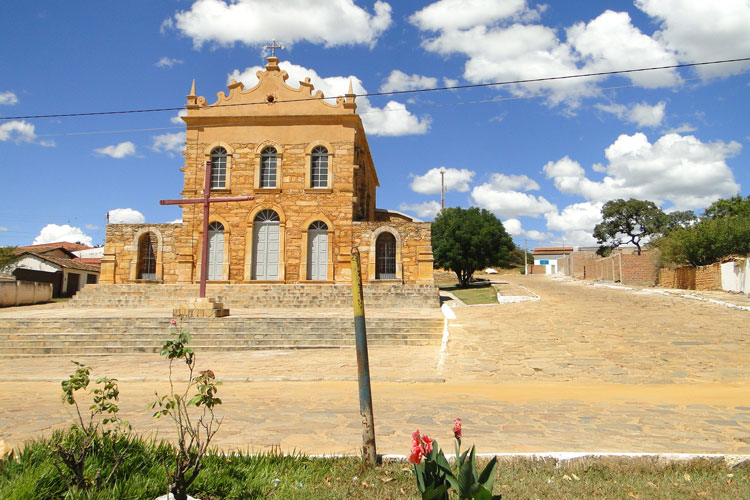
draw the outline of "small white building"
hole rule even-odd
[[[530,274],[555,274],[558,270],[558,265],[557,260],[560,259],[565,258],[574,251],[574,247],[539,247],[532,250],[533,262],[534,267],[530,270]],[[543,268],[543,272],[539,270]]]

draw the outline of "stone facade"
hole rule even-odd
[[[350,283],[351,247],[359,247],[364,281],[390,281],[414,284],[433,284],[430,224],[418,222],[407,216],[375,208],[376,188],[379,183],[360,117],[356,113],[355,97],[351,91],[331,105],[307,78],[297,89],[286,84],[287,74],[279,68],[277,59],[271,56],[264,71],[258,71],[259,84],[245,91],[242,83],[232,82],[228,95],[220,91],[216,102],[208,106],[206,99],[195,94],[195,84],[187,98],[185,164],[182,200],[198,199],[204,196],[206,162],[212,160],[213,176],[211,199],[252,196],[254,200],[211,203],[209,221],[214,227],[209,233],[209,280],[214,283]],[[195,283],[200,279],[203,235],[203,204],[182,204],[182,224],[134,225],[108,225],[101,277],[102,284],[135,283],[142,281],[166,283]],[[147,272],[143,272],[144,242],[152,248]],[[327,170],[313,169],[314,161],[325,161]],[[268,167],[269,154],[273,155],[275,170]],[[392,234],[384,236],[380,246],[376,244],[383,232]],[[387,273],[377,266],[382,265],[390,266]]]

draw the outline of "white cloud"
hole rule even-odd
[[[141,224],[145,223],[145,216],[139,211],[129,208],[117,208],[108,211],[109,218],[108,220],[110,224]]]
[[[453,87],[458,86],[459,82],[459,80],[446,77],[443,78],[443,83],[445,87]]]
[[[165,56],[161,58],[155,63],[155,66],[160,67],[171,67],[175,65],[182,64],[183,62],[182,60],[174,58],[170,58]]]
[[[478,206],[489,210],[503,218],[511,219],[520,216],[539,216],[545,213],[556,210],[556,207],[543,197],[530,195],[517,190],[521,189],[525,191],[539,189],[539,185],[535,181],[524,175],[507,175],[496,173],[491,176],[489,182],[474,187],[471,193],[471,197]]]
[[[356,100],[357,106],[357,111],[361,118],[366,131],[370,135],[393,136],[424,134],[429,130],[430,118],[426,116],[420,118],[412,114],[407,110],[405,105],[395,101],[390,101],[382,108],[374,107],[368,98],[359,96]],[[357,76],[341,76],[321,77],[314,70],[284,61],[279,63],[280,68],[289,74],[288,84],[294,87],[296,82],[303,81],[306,77],[310,78],[316,90],[321,90],[325,96],[332,97],[344,95],[348,90],[350,79],[355,94],[363,94],[368,93]],[[247,87],[253,87],[259,82],[255,73],[264,69],[260,65],[247,68],[241,72],[237,69],[228,75],[227,82],[231,83],[232,79],[240,81]]]
[[[718,2],[683,0],[636,0],[635,5],[644,12],[661,23],[660,28],[653,37],[669,50],[674,51],[682,62],[697,62],[747,57],[750,52],[750,3],[746,0],[722,0]],[[741,63],[696,67],[697,72],[702,75],[718,75],[735,73],[742,68],[748,68],[750,63]]]
[[[393,70],[384,83],[380,87],[380,92],[387,92],[409,90],[432,88],[437,86],[438,79],[434,77],[429,77],[416,74],[409,75],[399,70]]]
[[[666,102],[662,101],[653,106],[644,102],[633,105],[629,107],[621,104],[597,104],[596,107],[601,110],[615,115],[622,120],[636,124],[640,127],[655,127],[661,125],[665,115]]]
[[[387,2],[377,1],[373,4],[374,15],[355,4],[353,0],[328,0],[324,2],[310,2],[306,0],[287,0],[283,2],[272,0],[196,0],[189,10],[176,12],[173,23],[162,23],[162,30],[175,26],[183,35],[192,38],[194,47],[199,48],[207,42],[220,46],[231,46],[238,42],[247,45],[263,45],[273,38],[288,44],[304,41],[329,47],[361,44],[374,46],[378,38],[391,24],[391,7]]]
[[[180,218],[167,222],[169,224],[181,224],[183,223],[182,218]]]
[[[35,126],[25,121],[14,120],[0,124],[0,141],[4,141],[11,140],[17,143],[24,142],[32,142],[36,139]]]
[[[160,135],[152,137],[154,141],[151,148],[153,151],[160,152],[165,152],[172,156],[177,153],[181,153],[185,146],[186,134],[183,130],[182,132],[170,133]]]
[[[423,218],[432,219],[438,214],[441,209],[441,205],[437,201],[431,200],[426,202],[411,204],[401,203],[399,206],[399,210],[416,213],[419,218]]]
[[[43,228],[38,236],[33,241],[33,245],[66,241],[74,243],[78,242],[88,246],[92,246],[92,238],[84,233],[80,228],[67,225],[48,224]]]
[[[134,144],[130,141],[126,141],[115,145],[110,145],[102,148],[98,148],[93,151],[101,155],[109,156],[112,158],[119,159],[123,158],[127,156],[134,155],[136,149]]]
[[[562,238],[566,245],[583,246],[593,246],[597,245],[595,238],[592,236],[595,225],[601,222],[601,210],[603,203],[599,203],[584,202],[569,205],[559,212],[555,211],[545,215],[548,230],[563,232]]]
[[[508,0],[504,1],[490,0],[439,0],[416,12],[408,20],[422,30],[438,31],[443,30],[468,28],[473,26],[491,24],[498,20],[512,17],[521,13],[526,7],[526,0]]]
[[[426,35],[422,44],[426,50],[444,55],[461,54],[467,58],[463,77],[473,83],[523,80],[617,70],[635,67],[673,65],[677,63],[677,57],[656,40],[643,33],[632,24],[628,14],[606,11],[588,23],[578,23],[565,29],[565,40],[558,39],[558,28],[536,23],[544,9],[530,11],[524,1],[502,2],[477,2],[491,4],[497,11],[485,17],[483,10],[461,13],[452,18],[446,9],[452,2],[441,0],[412,15],[411,21],[424,31],[439,32],[434,36]],[[583,97],[599,95],[596,84],[606,77],[528,83],[502,87],[517,96],[546,95],[549,104],[554,105],[564,102],[568,107],[575,107]],[[655,72],[631,73],[621,76],[635,84],[650,87],[669,86],[680,82],[678,73],[674,69]]]
[[[461,169],[440,167],[428,170],[425,174],[418,176],[411,174],[413,178],[410,186],[413,191],[423,194],[439,194],[441,191],[441,168],[445,171],[445,191],[452,191],[467,192],[470,188],[470,184],[476,172],[466,169]]]
[[[524,175],[508,175],[497,173],[491,175],[491,183],[494,189],[503,191],[516,190],[528,191],[531,190],[539,190],[540,188],[537,182]]]
[[[185,123],[182,119],[182,117],[187,116],[187,110],[185,109],[178,111],[178,115],[173,117],[169,120],[173,123],[181,125]]]
[[[688,123],[684,123],[676,127],[665,131],[665,134],[670,133],[683,134],[687,133],[691,133],[697,130],[694,126]]]
[[[546,241],[555,237],[555,235],[551,233],[538,231],[539,230],[524,230],[521,223],[518,219],[512,218],[502,222],[508,234],[515,238],[525,237],[532,241],[538,242],[539,241]]]
[[[102,227],[91,224],[85,224],[85,229],[92,230],[97,230],[102,229],[100,228]]]
[[[543,168],[548,178],[553,179],[556,188],[565,194],[577,194],[596,203],[618,198],[633,198],[651,200],[658,204],[671,201],[675,210],[704,208],[720,197],[732,196],[739,191],[739,185],[735,182],[733,172],[726,163],[726,159],[738,155],[742,146],[734,141],[727,143],[721,141],[705,143],[693,136],[683,136],[672,133],[664,135],[652,145],[643,133],[637,133],[631,136],[622,135],[604,151],[609,163],[598,168],[606,174],[600,182],[588,178],[582,166],[567,156],[555,162],[548,162]]]
[[[18,103],[18,99],[16,95],[11,91],[4,91],[0,93],[0,105],[13,105]]]

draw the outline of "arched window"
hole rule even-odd
[[[273,147],[266,147],[261,154],[260,178],[259,187],[262,188],[276,188],[277,170],[277,150]]]
[[[222,147],[217,147],[211,151],[211,189],[222,189],[226,188],[226,179],[227,151]]]
[[[138,245],[138,256],[137,279],[150,280],[155,280],[156,276],[157,246],[158,242],[155,234],[148,232],[140,237]]]
[[[396,240],[393,234],[389,232],[383,232],[378,237],[376,241],[376,270],[375,279],[396,279]]]
[[[328,188],[328,152],[326,148],[322,146],[317,146],[312,149],[310,187],[313,188]]]
[[[214,221],[209,224],[208,236],[209,240],[208,259],[208,280],[223,280],[224,250],[224,226],[219,222]]]
[[[315,221],[308,227],[308,241],[307,274],[306,279],[314,281],[324,281],[328,279],[328,227],[323,221]]]

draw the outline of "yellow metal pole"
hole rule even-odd
[[[362,453],[365,460],[374,465],[377,461],[370,377],[369,362],[367,345],[365,315],[360,265],[360,256],[357,247],[352,247],[351,252],[351,268],[354,315],[356,353],[357,357],[360,410],[363,427],[362,431],[363,443]]]

